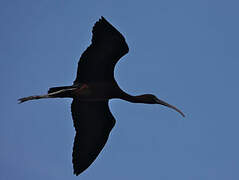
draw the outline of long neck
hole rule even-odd
[[[143,95],[133,96],[124,92],[122,92],[120,98],[121,99],[125,100],[132,103],[151,103],[146,99],[145,99]]]

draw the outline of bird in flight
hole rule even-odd
[[[73,98],[71,108],[72,116],[76,133],[75,135],[73,149],[72,158],[74,174],[78,175],[88,168],[98,156],[105,144],[111,131],[115,124],[115,119],[109,109],[108,103],[110,99],[119,98],[134,103],[156,104],[160,104],[175,110],[184,117],[184,114],[177,108],[151,94],[146,94],[134,96],[123,91],[118,85],[114,77],[114,69],[116,64],[122,56],[128,53],[129,49],[125,39],[122,34],[103,17],[101,17],[95,24],[92,31],[92,36],[91,45],[84,51],[79,60],[76,78],[71,86],[67,86],[53,87],[49,89],[47,94],[25,97],[19,99],[19,104],[29,100],[33,100],[45,98]]]

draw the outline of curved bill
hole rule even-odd
[[[159,104],[166,106],[172,109],[173,109],[179,113],[184,117],[185,117],[185,116],[182,111],[181,111],[177,108],[176,107],[165,102],[157,98],[154,100]]]

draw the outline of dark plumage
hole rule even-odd
[[[114,68],[119,59],[126,54],[129,50],[128,46],[122,34],[102,17],[99,21],[94,24],[93,31],[92,42],[82,55],[78,64],[77,76],[72,86],[53,87],[49,89],[48,94],[45,95],[31,96],[19,99],[20,103],[30,100],[45,98],[74,98],[71,106],[72,116],[76,133],[74,141],[73,152],[73,160],[74,174],[78,175],[91,165],[103,148],[115,123],[115,120],[109,109],[108,103],[109,99],[118,98],[134,103],[159,104],[166,106],[175,110],[183,116],[185,115],[177,108],[159,99],[155,96],[151,94],[147,94],[136,96],[130,95],[120,89],[114,78]]]
[[[96,82],[115,82],[114,77],[114,69],[115,65],[121,57],[128,53],[129,49],[122,34],[118,32],[115,28],[102,17],[99,21],[95,23],[92,33],[93,32],[92,43],[86,50],[82,55],[78,64],[77,76],[73,84],[83,83]]]
[[[77,175],[86,169],[96,158],[104,146],[108,138],[109,134],[115,123],[115,120],[110,111],[108,105],[108,101],[85,102],[81,102],[76,99],[74,99],[71,106],[72,114],[73,119],[76,132],[73,151],[73,159],[74,173]],[[92,108],[94,110],[92,113]]]

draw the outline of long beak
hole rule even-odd
[[[172,109],[173,109],[179,113],[184,117],[186,116],[181,112],[183,111],[181,111],[177,108],[176,107],[165,102],[159,99],[155,99],[157,103],[168,107]]]

